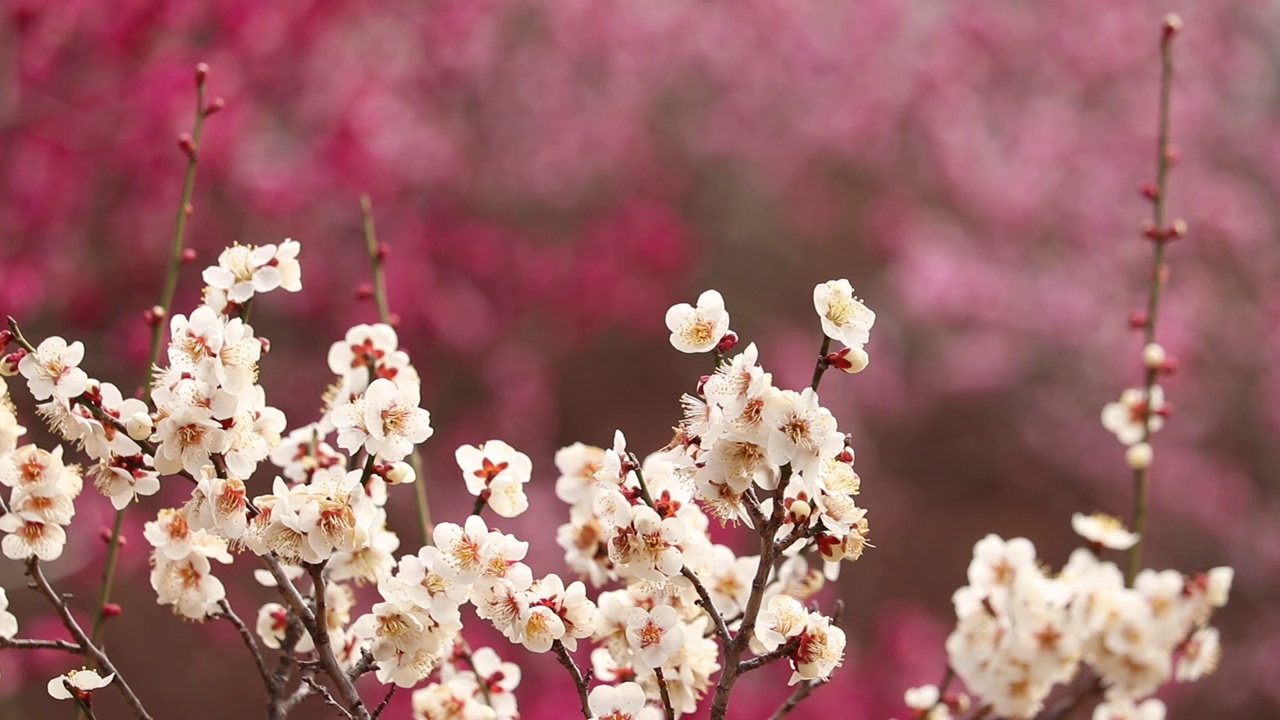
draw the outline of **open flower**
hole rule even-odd
[[[381,377],[370,384],[362,399],[341,407],[334,413],[333,422],[339,432],[338,445],[351,452],[357,451],[362,445],[367,452],[389,462],[400,461],[411,452],[414,446],[423,442],[433,434],[428,411],[419,407],[420,389],[416,383],[407,382],[401,385]]]
[[[1140,535],[1128,531],[1120,520],[1111,516],[1099,513],[1087,516],[1077,512],[1072,518],[1072,527],[1077,534],[1094,544],[1104,547],[1117,550],[1127,550],[1137,543]]]
[[[490,440],[478,446],[463,445],[455,451],[455,459],[462,472],[468,491],[473,495],[484,498],[491,509],[501,517],[512,518],[528,509],[528,501],[522,486],[530,480],[532,472],[532,463],[528,456],[516,450],[502,440]]]
[[[301,290],[300,266],[296,258],[301,247],[296,241],[286,240],[278,246],[269,244],[258,247],[250,245],[235,245],[224,250],[219,256],[217,265],[206,268],[201,275],[209,287],[223,292],[230,301],[243,304],[257,293],[264,293],[279,288],[292,292]]]
[[[87,387],[88,375],[78,367],[84,356],[84,345],[78,341],[68,344],[62,337],[52,336],[42,341],[34,353],[27,353],[18,364],[18,371],[27,379],[30,392],[36,400],[45,400],[54,395],[64,399],[72,399],[83,393]]]
[[[588,697],[588,705],[594,720],[658,720],[660,713],[657,709],[646,707],[646,696],[641,686],[634,682],[626,682],[615,686],[601,685],[593,688]]]
[[[626,637],[629,645],[638,655],[645,666],[652,668],[660,668],[682,647],[684,640],[684,633],[675,609],[668,605],[659,605],[650,612],[638,607],[632,610],[627,621]]]
[[[847,279],[829,281],[815,286],[813,296],[815,309],[820,317],[824,333],[828,337],[839,341],[852,348],[860,349],[869,341],[869,332],[874,324],[876,318],[875,314],[854,296],[852,286]]]
[[[714,290],[708,290],[699,296],[696,308],[684,302],[673,306],[666,313],[666,324],[671,333],[670,342],[678,350],[685,353],[697,353],[708,352],[715,349],[721,339],[729,330],[730,317],[725,308],[724,301],[720,293]]]
[[[1144,429],[1144,419],[1149,415],[1147,426],[1149,433],[1154,433],[1160,429],[1163,424],[1163,418],[1158,414],[1164,405],[1163,390],[1159,385],[1152,385],[1149,404],[1146,392],[1143,388],[1130,388],[1125,390],[1118,401],[1106,405],[1102,410],[1101,421],[1104,427],[1115,434],[1118,440],[1125,445],[1133,445],[1142,441],[1147,433]]]
[[[0,638],[12,638],[18,631],[18,623],[16,617],[8,611],[9,602],[4,588],[0,587]]]
[[[48,693],[55,699],[63,700],[78,697],[82,700],[87,699],[92,692],[110,684],[114,678],[114,672],[104,677],[92,670],[82,669],[71,671],[50,680],[47,686]]]

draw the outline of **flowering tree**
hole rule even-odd
[[[400,343],[385,291],[384,258],[365,200],[366,238],[380,323],[354,326],[328,349],[327,366],[336,378],[316,420],[291,429],[257,380],[271,344],[248,324],[259,295],[303,289],[299,242],[227,248],[203,274],[202,302],[187,314],[172,314],[204,125],[224,104],[205,97],[208,69],[196,69],[197,115],[193,131],[178,141],[189,160],[161,302],[150,312],[151,348],[143,397],[133,398],[80,370],[85,346],[54,336],[33,342],[11,318],[4,345],[17,344],[0,368],[23,379],[41,419],[92,463],[86,472],[65,459],[64,446],[18,445],[24,433],[10,400],[0,410],[0,482],[13,488],[0,521],[5,556],[24,562],[33,585],[54,608],[74,641],[16,638],[17,620],[0,613],[0,647],[78,653],[93,667],[52,679],[48,691],[93,717],[93,693],[112,685],[142,719],[146,689],[134,690],[97,641],[108,604],[123,513],[167,482],[190,483],[191,495],[181,507],[159,509],[144,533],[152,548],[151,583],[159,602],[189,620],[224,619],[236,626],[263,681],[268,717],[283,718],[304,698],[316,694],[345,718],[377,718],[398,688],[413,688],[414,713],[424,718],[515,718],[520,669],[490,648],[471,649],[463,639],[463,610],[531,652],[553,654],[576,689],[584,719],[631,720],[692,714],[706,698],[711,718],[725,718],[738,679],[775,661],[790,664],[795,692],[771,717],[783,717],[831,676],[846,650],[838,605],[828,614],[804,602],[870,545],[851,439],[818,397],[827,370],[860,373],[876,317],[844,279],[819,283],[812,294],[822,333],[810,384],[797,390],[777,387],[752,343],[740,350],[722,294],[712,290],[665,315],[675,350],[710,356],[709,370],[682,399],[674,437],[666,447],[641,458],[618,431],[611,449],[575,444],[556,453],[556,495],[569,506],[569,521],[556,532],[574,581],[529,567],[526,542],[488,525],[484,513],[512,519],[529,509],[530,457],[497,438],[453,452],[475,507],[463,523],[432,522],[417,448],[433,436],[430,413],[421,407],[421,379]],[[946,693],[955,676],[975,695],[974,717],[1064,717],[1095,693],[1106,696],[1094,718],[1160,717],[1164,706],[1148,698],[1175,670],[1178,680],[1196,679],[1213,668],[1218,642],[1207,620],[1226,601],[1232,575],[1226,567],[1193,576],[1140,570],[1151,444],[1165,404],[1156,380],[1173,366],[1154,338],[1168,244],[1186,233],[1182,224],[1166,222],[1169,85],[1177,20],[1169,18],[1161,40],[1165,65],[1157,178],[1148,193],[1155,210],[1146,234],[1156,247],[1149,305],[1142,317],[1144,383],[1104,410],[1103,422],[1125,444],[1136,490],[1132,533],[1109,516],[1075,517],[1072,525],[1090,543],[1055,577],[1038,568],[1032,543],[989,536],[976,545],[968,585],[955,594],[958,626],[946,645],[951,662],[942,687],[915,688],[905,698],[918,717],[940,718],[969,710],[969,698]],[[60,556],[86,474],[117,509],[98,615],[86,632],[41,569]],[[277,590],[281,601],[260,607],[253,633],[233,609],[213,566],[256,557],[260,582]],[[386,502],[400,484],[414,487],[423,546],[395,560],[403,538],[387,526]],[[755,554],[739,556],[710,537],[711,520],[747,526],[759,541]],[[388,689],[379,703],[365,703],[354,682],[370,672]],[[363,613],[351,586],[375,585],[379,598]],[[597,644],[585,672],[573,655],[580,640]],[[1045,709],[1045,700],[1058,683],[1074,683],[1058,705]],[[1106,549],[1128,552],[1124,571],[1101,556]],[[262,649],[279,651],[273,669]]]

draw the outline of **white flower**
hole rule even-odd
[[[847,279],[829,281],[815,286],[813,296],[815,309],[820,318],[824,333],[827,337],[839,341],[852,348],[860,349],[869,341],[869,332],[874,324],[876,318],[875,314],[854,296],[852,287]]]
[[[78,367],[84,356],[84,346],[79,340],[68,345],[62,337],[51,336],[40,343],[35,352],[26,354],[18,364],[19,372],[27,379],[30,392],[36,400],[45,400],[54,395],[70,400],[85,392],[89,378],[86,373]]]
[[[768,439],[767,456],[770,461],[779,465],[791,463],[795,471],[803,473],[823,458],[835,456],[843,450],[845,437],[837,430],[837,423],[830,411],[820,405],[817,393],[810,388],[806,388],[802,393],[783,391],[767,404],[764,410],[766,421],[771,429]]]
[[[381,378],[371,383],[361,400],[341,407],[334,413],[333,422],[339,433],[338,445],[349,452],[356,452],[362,445],[367,452],[389,462],[400,461],[412,451],[414,445],[422,443],[433,434],[428,411],[419,407],[420,389],[416,383],[406,383],[400,386],[388,379]]]
[[[1164,720],[1166,713],[1166,706],[1159,699],[1149,699],[1137,706],[1131,698],[1121,698],[1103,703],[1096,707],[1093,716],[1093,720]]]
[[[192,312],[189,318],[181,314],[174,315],[170,321],[170,341],[167,354],[171,366],[193,371],[207,360],[219,357],[223,346],[224,322],[218,313],[208,306],[201,306]]]
[[[1025,538],[1017,538],[1007,541],[993,534],[989,534],[975,544],[972,561],[968,570],[968,580],[970,585],[979,589],[987,589],[1000,587],[1011,588],[1020,572],[1035,571],[1036,552],[1033,544]]]
[[[793,659],[796,670],[788,684],[793,684],[801,680],[822,679],[828,678],[834,669],[841,664],[846,643],[846,635],[842,629],[832,626],[829,619],[812,612],[800,637],[800,642]]]
[[[626,682],[615,686],[600,685],[592,689],[588,697],[588,705],[594,720],[658,720],[661,712],[654,708],[645,707],[646,698],[643,688],[635,682]]]
[[[0,456],[10,453],[16,448],[18,439],[27,433],[27,429],[19,424],[5,383],[0,378]]]
[[[374,377],[395,380],[408,379],[398,377],[401,370],[408,367],[408,354],[398,350],[398,337],[394,328],[387,324],[380,323],[371,325],[355,325],[347,331],[343,340],[333,343],[328,351],[327,362],[330,370],[343,379],[345,389],[352,394],[362,393]]]
[[[221,582],[211,574],[209,558],[201,552],[193,552],[179,560],[171,560],[163,552],[153,552],[154,566],[150,575],[151,584],[157,595],[157,604],[172,605],[175,613],[193,620],[200,620],[219,611],[219,602],[225,598],[225,589]]]
[[[680,544],[685,539],[686,525],[676,517],[661,518],[653,509],[643,505],[632,508],[632,519],[630,525],[622,529],[612,538],[609,549],[610,556],[619,566],[625,566],[638,577],[656,582],[662,582],[681,571],[683,560]]]
[[[708,290],[699,296],[696,308],[686,303],[682,303],[672,306],[666,313],[666,324],[671,333],[670,342],[678,350],[685,353],[697,353],[708,352],[714,349],[729,330],[730,317],[725,308],[724,301],[720,293],[714,290]]]
[[[555,488],[556,496],[565,503],[574,504],[590,500],[592,490],[596,481],[595,475],[604,461],[606,450],[578,442],[557,451],[554,462],[561,475],[557,478]]]
[[[1120,520],[1111,516],[1099,513],[1087,516],[1080,513],[1075,513],[1072,518],[1072,528],[1079,535],[1092,543],[1116,550],[1126,550],[1132,547],[1139,539],[1139,535],[1128,531]]]
[[[112,456],[111,458],[102,460],[90,470],[90,474],[95,480],[95,486],[110,499],[113,507],[117,510],[123,509],[138,496],[149,496],[155,494],[160,488],[159,476],[155,471],[147,468],[145,459],[141,456],[126,457]]]
[[[1206,598],[1213,607],[1223,607],[1227,603],[1234,576],[1234,569],[1225,565],[1210,570],[1207,574],[1206,587]]]
[[[0,638],[12,638],[18,631],[18,623],[16,617],[8,611],[9,603],[5,589],[0,586]]]
[[[54,560],[61,556],[66,542],[66,533],[60,525],[45,521],[35,514],[28,512],[10,512],[0,518],[0,532],[8,533],[0,543],[0,549],[7,558],[18,560],[23,560],[33,557],[46,562]]]
[[[228,450],[231,437],[214,417],[212,410],[204,407],[183,405],[173,409],[172,413],[160,421],[156,429],[156,437],[159,445],[154,461],[156,469],[164,475],[176,474],[183,470],[195,477],[201,472],[201,468],[210,463],[210,455]]]
[[[1144,415],[1148,414],[1146,393],[1143,388],[1129,388],[1123,392],[1119,401],[1107,404],[1102,411],[1101,420],[1104,427],[1115,434],[1118,440],[1125,445],[1131,445],[1143,441],[1145,434],[1143,424]],[[1164,403],[1162,387],[1154,384],[1151,389],[1149,428],[1150,433],[1155,433],[1163,426],[1163,418],[1158,414]]]
[[[1212,673],[1216,668],[1222,653],[1219,631],[1212,627],[1202,627],[1193,634],[1184,645],[1183,652],[1176,665],[1175,676],[1178,682],[1191,682]]]
[[[808,615],[800,601],[792,596],[779,594],[770,599],[766,608],[760,614],[754,630],[754,639],[759,642],[765,651],[770,652],[785,644],[789,640],[800,635],[805,629],[808,619]]]
[[[638,607],[632,610],[627,621],[626,637],[631,648],[637,652],[641,660],[648,668],[661,668],[672,655],[680,649],[684,641],[684,633],[675,609],[668,605],[659,605],[650,612]]]
[[[287,240],[279,246],[269,244],[258,247],[237,245],[225,249],[219,256],[218,265],[206,268],[201,276],[210,288],[225,292],[227,299],[242,305],[258,293],[265,293],[280,287],[293,293],[301,290],[300,267],[296,259],[300,248],[298,242]]]
[[[532,472],[532,463],[528,456],[516,450],[501,440],[489,440],[478,447],[467,445],[460,446],[455,452],[455,459],[462,472],[468,491],[473,495],[484,498],[491,509],[500,516],[508,518],[516,517],[528,508],[528,501],[522,486],[530,480]]]
[[[480,693],[479,685],[483,685],[487,691],[489,702],[499,719],[509,719],[518,717],[516,702],[513,692],[520,682],[522,675],[520,667],[513,662],[503,662],[492,648],[483,647],[474,651],[471,656],[471,663],[477,682],[477,693]]]
[[[114,678],[114,674],[109,674],[104,677],[92,670],[83,669],[81,670],[74,670],[50,680],[47,686],[48,693],[52,697],[60,700],[71,699],[73,695],[85,698],[94,691],[111,683]]]

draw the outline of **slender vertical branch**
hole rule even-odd
[[[831,338],[824,334],[817,361],[816,361],[810,387],[816,392],[821,381],[822,377],[829,365],[826,358],[830,351],[831,342]]]
[[[722,654],[727,651],[731,638],[729,630],[723,616],[716,608],[705,586],[691,569],[686,566],[682,568],[682,575],[690,581],[699,597],[699,603],[714,622],[716,633],[720,641]]]
[[[147,713],[141,702],[127,682],[105,653],[95,645],[77,622],[60,594],[55,591],[44,575],[37,560],[33,558],[27,562],[27,574],[32,580],[33,587],[46,597],[59,616],[62,623],[78,644],[86,658],[90,659],[99,667],[116,676],[112,685],[116,687],[139,720],[151,720],[151,716]]]
[[[367,194],[361,194],[360,199],[362,214],[363,234],[373,276],[374,296],[380,322],[391,325],[392,319],[386,287],[384,261],[383,254],[377,239],[371,200]],[[425,545],[433,544],[431,532],[433,527],[420,454],[416,446],[410,456],[410,462],[416,477],[414,488],[420,532]]]
[[[588,700],[588,682],[560,640],[554,640],[553,649],[561,665],[567,669],[571,676],[579,696],[581,711],[586,720],[591,720],[592,716]]]
[[[1176,231],[1166,226],[1168,177],[1172,164],[1170,144],[1170,108],[1174,69],[1172,48],[1180,23],[1176,16],[1168,16],[1165,20],[1160,46],[1161,65],[1162,69],[1159,96],[1156,175],[1152,223],[1149,229],[1154,245],[1153,263],[1143,333],[1144,346],[1156,341],[1156,328],[1163,288],[1167,280],[1166,249],[1168,242],[1178,236]],[[1141,565],[1141,555],[1146,533],[1148,509],[1148,489],[1150,472],[1148,467],[1135,468],[1133,472],[1134,502],[1131,530],[1138,534],[1139,540],[1128,550],[1125,576],[1127,584],[1131,585]],[[1155,367],[1146,367],[1144,376],[1145,406],[1142,411],[1143,429],[1142,442],[1147,443],[1151,438],[1150,424],[1153,412],[1151,395],[1159,370]]]
[[[676,716],[672,704],[668,684],[661,667],[654,668],[662,704],[664,709],[666,720],[675,720]]]
[[[205,104],[207,67],[202,64],[196,69],[196,108],[194,124],[189,139],[184,137],[180,144],[188,158],[164,282],[158,306],[161,310],[153,320],[147,365],[145,370],[144,397],[150,401],[153,372],[158,360],[164,331],[171,308],[181,265],[187,221],[191,212],[191,205],[205,121],[211,113],[211,108]],[[126,507],[117,511],[107,546],[107,554],[90,637],[95,643],[100,637],[105,618],[105,606],[109,601],[115,575]]]

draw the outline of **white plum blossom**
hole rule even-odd
[[[501,517],[512,518],[527,510],[529,502],[522,487],[532,478],[532,463],[529,457],[500,440],[490,440],[478,446],[462,445],[455,452],[455,459],[462,472],[468,492],[483,499],[492,510]]]
[[[1093,720],[1164,720],[1166,716],[1166,707],[1159,699],[1148,699],[1138,705],[1128,697],[1101,703],[1094,711],[1092,716]]]
[[[12,613],[8,611],[9,601],[5,589],[0,586],[0,639],[5,639],[12,638],[18,633],[18,623],[16,618]]]
[[[334,412],[333,423],[339,432],[338,445],[347,451],[354,452],[363,447],[365,451],[386,461],[393,462],[401,460],[411,452],[414,446],[423,442],[433,434],[428,411],[419,407],[420,389],[416,383],[405,383],[399,386],[391,380],[381,378],[371,383],[362,398],[355,402],[340,407]]]
[[[175,407],[172,413],[159,422],[156,429],[157,451],[154,460],[155,468],[161,473],[167,475],[184,471],[194,476],[199,474],[204,466],[210,464],[212,454],[225,452],[229,447],[231,438],[210,409],[194,405],[184,406]]]
[[[649,611],[638,607],[633,609],[627,621],[626,637],[631,647],[638,655],[643,664],[650,668],[661,668],[667,661],[683,644],[684,634],[676,610],[668,605],[660,605]]]
[[[730,317],[725,308],[724,300],[720,293],[714,290],[707,290],[699,296],[696,308],[684,302],[673,306],[666,312],[666,326],[671,333],[670,342],[678,350],[685,353],[702,353],[714,350],[729,330]]]
[[[783,391],[767,404],[764,410],[765,421],[771,429],[768,438],[767,455],[769,460],[777,465],[791,464],[795,471],[803,473],[823,458],[839,454],[844,447],[845,437],[837,430],[837,423],[830,411],[820,405],[817,393],[809,387],[802,392]]]
[[[646,696],[642,687],[634,682],[625,682],[616,686],[600,685],[592,689],[588,697],[588,705],[594,720],[659,720],[661,712],[655,708],[646,706]]]
[[[1146,391],[1142,388],[1129,388],[1123,392],[1119,401],[1107,404],[1102,410],[1101,419],[1103,426],[1114,434],[1121,443],[1130,446],[1143,441],[1145,436],[1156,432],[1163,426],[1163,417],[1159,414],[1164,405],[1163,389],[1158,385],[1152,385],[1149,404]],[[1149,421],[1144,429],[1144,416],[1149,415]]]
[[[814,307],[820,318],[824,334],[829,338],[840,341],[849,347],[860,350],[869,340],[869,334],[876,318],[875,314],[856,297],[850,282],[846,279],[828,281],[815,286],[813,294]]]
[[[92,670],[82,669],[72,671],[51,679],[47,685],[48,694],[55,699],[63,700],[75,697],[86,698],[94,691],[106,686],[111,683],[114,678],[114,673],[103,676]]]
[[[224,250],[219,256],[217,265],[206,268],[201,275],[209,287],[223,292],[228,300],[242,305],[258,293],[264,293],[279,288],[292,292],[301,290],[300,266],[296,258],[301,246],[295,241],[287,239],[278,246],[271,244],[261,246],[243,245],[238,244]]]
[[[1116,550],[1127,550],[1139,541],[1138,534],[1129,532],[1121,521],[1111,516],[1099,513],[1087,516],[1076,512],[1072,518],[1072,528],[1079,535],[1090,542],[1100,546]]]
[[[85,391],[89,379],[86,373],[78,367],[84,356],[84,345],[78,341],[68,344],[62,337],[52,336],[41,342],[33,353],[27,353],[18,363],[18,370],[27,381],[30,392],[36,400],[46,400],[53,396],[68,400],[78,397]]]

